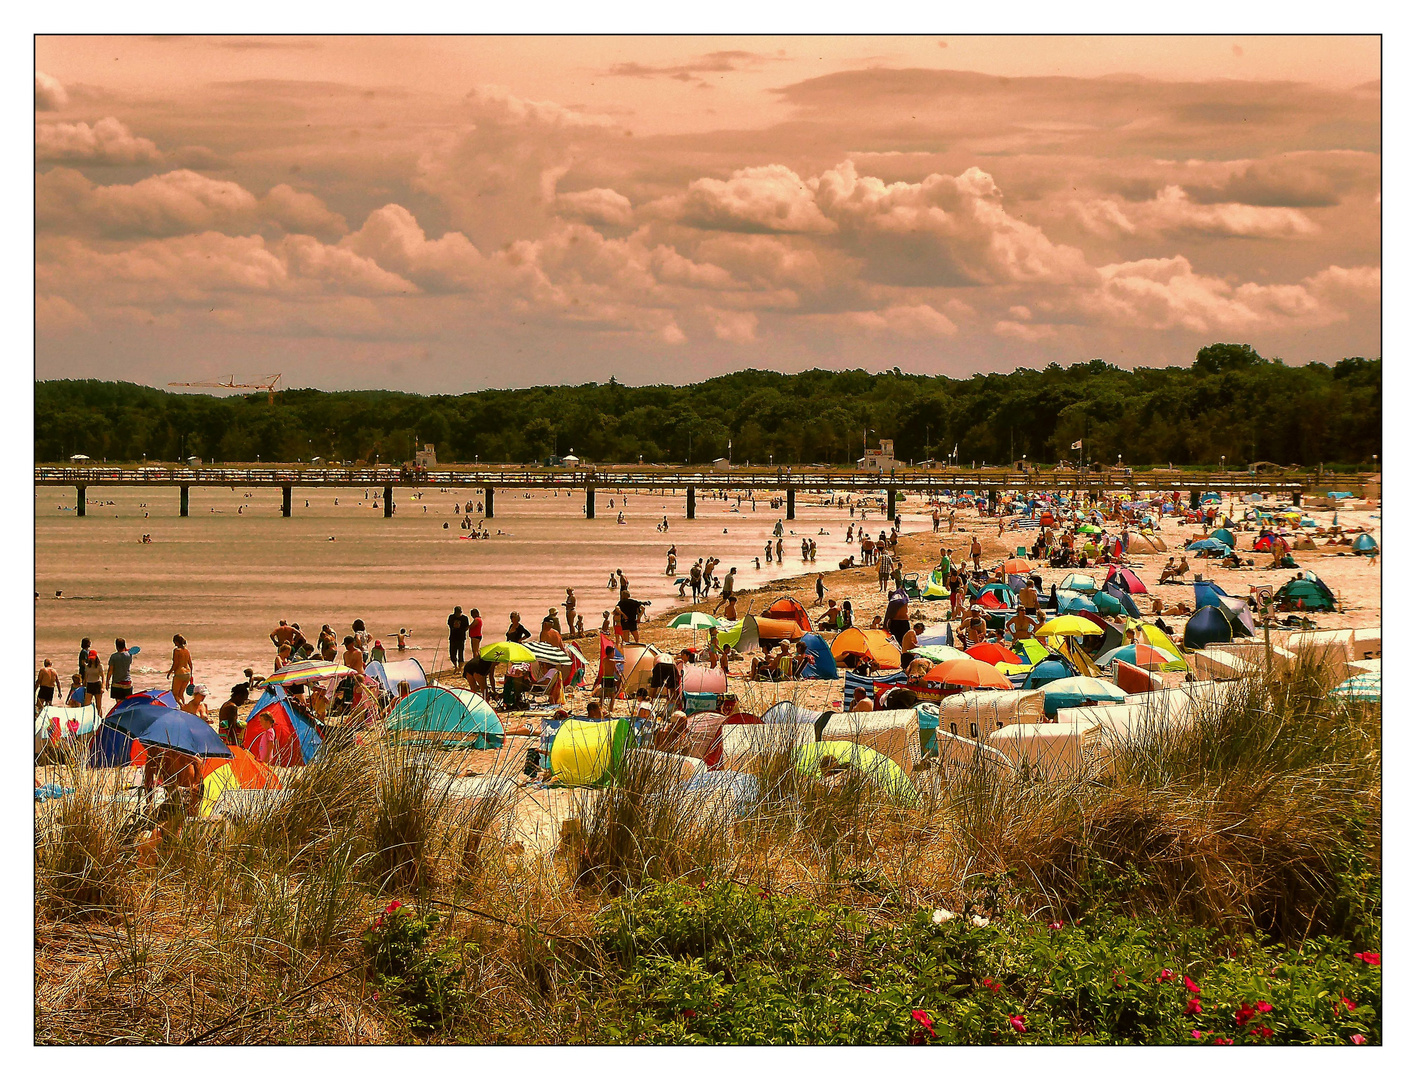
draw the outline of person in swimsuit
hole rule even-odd
[[[52,704],[58,687],[59,676],[50,659],[46,658],[37,674],[35,682],[37,693],[37,707],[41,709]]]
[[[181,634],[175,634],[172,639],[174,646],[170,668],[166,675],[172,679],[171,687],[172,693],[179,706],[183,701],[187,687],[193,680],[193,664],[186,640]]]

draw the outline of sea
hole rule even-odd
[[[135,688],[163,685],[175,632],[187,638],[197,681],[222,696],[248,666],[263,675],[273,670],[274,650],[267,635],[280,619],[299,624],[312,641],[326,622],[342,637],[359,618],[395,660],[397,631],[406,627],[407,653],[430,669],[447,658],[447,618],[454,605],[481,611],[487,641],[501,639],[513,609],[535,634],[548,608],[564,603],[566,587],[573,588],[587,629],[596,628],[619,594],[607,586],[612,572],[623,569],[635,598],[650,601],[649,618],[682,603],[675,582],[698,557],[720,558],[719,576],[735,565],[739,590],[815,570],[830,571],[859,548],[844,541],[851,514],[824,494],[798,494],[795,520],[787,523],[779,492],[725,500],[700,492],[693,522],[685,518],[685,493],[598,490],[595,520],[585,519],[585,491],[497,490],[495,519],[483,520],[480,489],[395,488],[395,516],[384,518],[377,489],[295,489],[292,518],[282,518],[280,488],[193,488],[187,518],[180,518],[178,489],[88,488],[87,516],[77,517],[73,488],[35,488],[35,665],[50,657],[65,680],[75,670],[80,639],[89,636],[105,662],[117,636],[141,648],[133,666]],[[899,503],[905,533],[930,528],[928,508],[921,499]],[[764,561],[762,548],[782,520],[785,564]],[[890,527],[877,500],[866,518],[873,536]],[[464,539],[466,514],[491,532],[490,539]],[[802,561],[801,538],[818,542],[816,563]],[[677,547],[678,574],[665,575],[669,545]]]

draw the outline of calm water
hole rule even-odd
[[[651,616],[678,602],[673,579],[664,576],[667,547],[676,543],[681,574],[699,557],[716,556],[737,569],[740,589],[767,582],[778,572],[776,562],[752,569],[783,510],[772,510],[765,498],[740,504],[699,497],[695,522],[684,520],[684,497],[645,494],[597,492],[597,520],[584,520],[584,489],[564,493],[499,491],[491,540],[464,540],[454,505],[482,492],[396,489],[397,515],[386,520],[361,489],[296,489],[292,519],[280,517],[280,489],[192,489],[189,519],[178,517],[178,490],[91,489],[87,518],[76,518],[72,489],[39,488],[36,499],[36,663],[49,656],[67,680],[82,636],[90,636],[105,659],[117,635],[143,648],[134,666],[136,686],[156,685],[167,668],[173,632],[188,638],[198,679],[219,696],[249,665],[268,673],[274,656],[267,635],[280,617],[299,624],[312,639],[326,621],[342,635],[360,617],[394,657],[397,628],[411,628],[410,653],[425,663],[446,657],[446,618],[453,604],[481,609],[489,640],[500,637],[514,608],[534,632],[548,607],[562,603],[567,585],[574,588],[588,629],[618,597],[605,587],[610,572],[623,567],[636,598],[652,600]],[[845,545],[848,511],[820,505],[821,496],[801,496],[785,539],[783,577],[804,572],[799,540],[806,535],[818,541],[817,569],[828,570],[859,547]],[[901,502],[906,532],[929,527],[922,502]],[[874,536],[887,524],[877,507],[868,518]],[[667,534],[654,529],[665,514],[670,520]],[[615,523],[622,508],[627,524]]]

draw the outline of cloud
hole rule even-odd
[[[342,294],[376,296],[410,294],[418,291],[417,286],[396,274],[384,269],[377,263],[347,248],[326,245],[311,236],[287,236],[275,247],[276,254],[282,257],[291,276],[319,282]]]
[[[944,314],[928,304],[893,305],[878,311],[849,312],[843,317],[848,324],[867,330],[886,333],[904,338],[921,339],[954,336],[958,331],[957,325]]]
[[[59,80],[36,69],[35,74],[35,111],[58,111],[68,104],[68,94]]]
[[[737,344],[743,344],[757,340],[758,317],[752,312],[743,312],[714,310],[711,314],[714,334],[718,339]]]
[[[701,177],[689,184],[687,195],[669,201],[664,208],[686,223],[700,228],[748,232],[821,233],[835,232],[836,226],[824,216],[815,201],[815,191],[792,170],[781,164],[735,170],[727,181]]]
[[[1046,324],[1032,324],[1009,320],[1000,320],[994,324],[993,331],[997,336],[1033,343],[1055,337],[1057,333],[1056,327]]]
[[[153,142],[145,138],[136,137],[122,122],[111,116],[98,121],[92,126],[84,122],[72,123],[42,123],[35,126],[35,160],[49,162],[78,162],[91,164],[128,165],[159,162],[162,156]]]
[[[575,218],[588,223],[615,226],[627,226],[633,223],[633,206],[626,197],[611,189],[605,188],[594,188],[557,195],[555,200],[557,212],[566,217]]]
[[[96,186],[79,172],[57,167],[37,178],[36,191],[37,216],[42,223],[61,229],[90,229],[112,236],[168,236],[212,230],[239,229],[253,224],[258,212],[256,196],[235,182],[213,179],[191,170],[178,170],[146,178],[130,185]]]
[[[657,66],[634,62],[626,62],[613,65],[605,74],[610,76],[644,78],[665,77],[702,86],[711,85],[700,77],[706,74],[722,74],[785,59],[781,55],[773,56],[742,50],[721,50],[705,54],[696,60],[682,64]]]
[[[1348,319],[1348,310],[1343,301],[1356,296],[1372,296],[1380,281],[1373,268],[1346,269],[1334,266],[1299,283],[1267,285],[1252,282],[1235,285],[1219,277],[1195,272],[1187,257],[1177,256],[1169,258],[1146,259],[1100,267],[1102,286],[1081,299],[1080,308],[1085,314],[1113,325],[1160,331],[1179,328],[1195,333],[1264,331],[1283,326],[1322,326]]]
[[[414,216],[405,208],[396,204],[388,204],[368,216],[360,230],[344,238],[341,245],[415,282],[432,292],[451,292],[466,291],[486,282],[486,260],[462,232],[449,232],[437,240],[429,240]]]
[[[90,324],[89,317],[63,296],[52,294],[36,294],[35,303],[35,320],[37,329],[42,332],[65,332],[72,329]]]
[[[290,232],[307,234],[315,236],[337,238],[347,232],[347,224],[343,216],[329,210],[320,198],[312,194],[298,191],[287,184],[279,184],[269,190],[259,203],[260,212],[266,218]]]
[[[918,183],[886,183],[879,178],[859,175],[852,161],[847,161],[826,172],[815,182],[818,206],[839,226],[846,251],[867,257],[866,275],[874,280],[903,285],[968,285],[1029,282],[1062,284],[1083,281],[1095,276],[1077,248],[1052,243],[1041,229],[1006,212],[1001,192],[989,174],[973,167],[956,177],[935,173]]]
[[[1180,185],[1169,185],[1159,190],[1153,200],[1122,205],[1111,199],[1094,200],[1078,206],[1077,215],[1084,227],[1097,235],[1130,236],[1140,233],[1156,236],[1191,234],[1218,238],[1299,239],[1315,236],[1319,231],[1318,225],[1300,211],[1286,207],[1254,206],[1238,203],[1195,203]]]

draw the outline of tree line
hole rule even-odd
[[[1307,466],[1370,464],[1381,445],[1381,359],[1354,358],[1296,366],[1263,357],[1248,345],[1217,344],[1201,349],[1191,367],[1123,369],[1100,360],[959,379],[902,373],[812,370],[793,375],[747,369],[692,385],[628,386],[615,382],[426,396],[390,391],[285,390],[270,404],[265,393],[228,397],[170,392],[126,382],[56,379],[35,384],[35,458],[55,463],[80,453],[111,462],[174,461],[194,454],[210,462],[341,460],[392,463],[411,460],[415,444],[435,443],[440,463],[530,462],[570,453],[592,462],[705,463],[729,454],[735,464],[847,464],[880,438],[894,439],[899,461],[956,460],[961,465],[1074,460],[1077,439],[1092,463],[1134,465],[1242,465],[1255,460]]]

